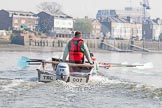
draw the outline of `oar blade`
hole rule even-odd
[[[17,66],[21,68],[24,68],[28,66],[29,65],[40,65],[40,63],[46,61],[42,59],[29,59],[28,57],[22,56],[19,60],[18,58]]]
[[[29,65],[29,62],[26,62],[30,60],[29,58],[23,56],[18,60],[17,65],[18,67],[23,68],[24,68]]]

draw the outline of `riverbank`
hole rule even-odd
[[[63,52],[64,51],[64,47],[45,47],[31,46],[27,47],[27,46],[12,44],[0,44],[0,51],[18,51],[33,52]],[[93,52],[107,53],[109,51],[94,48],[90,48],[90,51]]]

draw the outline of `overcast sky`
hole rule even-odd
[[[91,18],[95,18],[97,11],[97,10],[104,9],[123,9],[127,6],[140,7],[140,1],[143,1],[141,0],[0,0],[0,9],[15,10],[31,11],[36,13],[38,12],[37,5],[41,3],[42,2],[48,1],[52,1],[56,2],[62,6],[62,8],[63,12],[67,14],[72,16],[73,17],[82,17],[87,16]],[[150,12],[152,17],[153,18],[158,17],[162,18],[162,0],[149,0],[149,1],[151,8]]]

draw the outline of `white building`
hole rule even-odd
[[[61,13],[58,15],[52,15],[45,12],[40,12],[39,14],[38,12],[39,22],[39,30],[53,35],[56,37],[70,37],[72,36],[73,24],[73,18],[63,13]]]
[[[113,17],[109,17],[100,23],[102,23],[102,32],[105,34],[110,34],[107,37],[111,39],[127,39],[136,38],[138,40],[142,39],[142,23],[137,23],[135,22],[129,17],[125,19],[126,18]]]

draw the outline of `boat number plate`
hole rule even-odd
[[[70,76],[70,82],[77,83],[86,83],[86,78],[82,77],[76,77]]]
[[[40,80],[43,81],[52,81],[54,79],[53,76],[54,75],[50,75],[42,74],[40,76]]]

